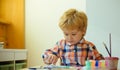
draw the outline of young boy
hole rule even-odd
[[[63,32],[64,36],[65,39],[63,39],[57,42],[55,46],[51,49],[46,50],[43,55],[43,60],[45,64],[55,64],[57,61],[59,57],[61,61],[61,65],[70,66],[83,66],[85,65],[85,61],[88,60],[99,60],[104,59],[102,55],[98,52],[94,44],[93,43],[86,40],[85,39],[84,37],[86,33],[87,27],[87,17],[85,13],[80,11],[78,11],[75,9],[70,9],[66,11],[60,19],[59,24],[59,26]]]

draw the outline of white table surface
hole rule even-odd
[[[105,68],[93,67],[88,68],[86,67],[81,67],[80,70],[110,70],[110,69],[103,67]],[[73,67],[68,67],[64,68],[66,67],[60,68],[61,67],[57,68],[50,69],[52,70],[77,70],[77,68]],[[36,67],[32,67],[30,68],[35,68],[35,70],[50,70],[48,69],[40,69],[41,66],[34,66]],[[31,70],[33,69],[25,68],[23,69],[20,70]],[[119,70],[120,70],[120,69],[116,69]],[[112,68],[112,70],[113,70],[113,69]]]

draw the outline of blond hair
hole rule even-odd
[[[75,29],[84,30],[86,33],[87,25],[87,17],[85,13],[81,11],[77,11],[76,9],[70,9],[66,11],[61,17],[59,23],[59,27],[63,30],[65,28],[70,30]]]

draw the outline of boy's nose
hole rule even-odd
[[[71,41],[72,40],[72,36],[68,36],[68,40]]]

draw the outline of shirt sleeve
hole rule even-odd
[[[99,53],[96,47],[93,43],[89,43],[89,48],[88,55],[88,59],[101,60],[105,59],[104,58],[102,55],[102,54]]]
[[[59,54],[59,47],[58,42],[57,42],[54,47],[46,50],[45,51],[42,55],[42,58],[44,58],[48,56],[48,54],[53,54],[57,56],[58,58],[59,56],[58,52]]]

